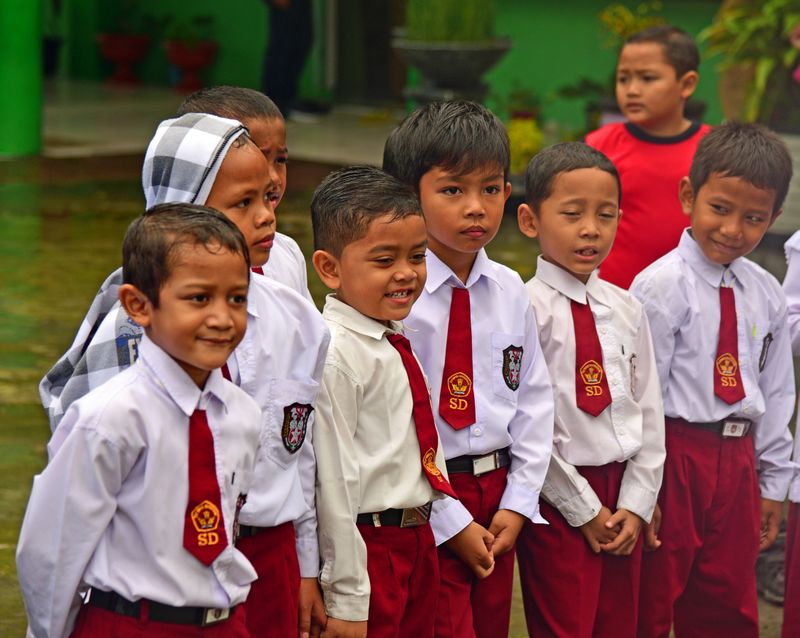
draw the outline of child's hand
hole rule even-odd
[[[650,524],[644,523],[644,551],[653,551],[658,549],[662,543],[658,537],[658,533],[661,525],[662,513],[658,504],[657,503]]]
[[[591,520],[583,525],[579,528],[594,553],[599,553],[602,551],[601,544],[610,543],[617,535],[617,530],[606,528],[605,523],[611,518],[612,514],[609,508],[602,506],[598,514]]]
[[[763,498],[761,500],[761,534],[759,546],[759,551],[762,551],[770,547],[776,540],[783,515],[783,504],[779,501]]]
[[[302,638],[318,638],[325,627],[327,622],[327,616],[325,612],[322,595],[319,584],[316,578],[301,578],[300,585],[298,615],[298,635]]]
[[[492,519],[490,526],[489,531],[494,537],[494,541],[491,547],[494,557],[500,556],[511,550],[522,527],[525,521],[525,517],[518,513],[511,510],[503,509],[499,509]]]
[[[473,520],[466,528],[445,542],[446,546],[471,568],[478,578],[484,578],[491,574],[494,568],[494,559],[493,550],[494,536],[480,525]]]
[[[601,549],[604,551],[614,555],[630,555],[636,545],[643,521],[639,516],[625,509],[619,509],[606,521],[605,526],[609,529],[618,529],[619,531],[615,538],[612,542],[601,544]]]
[[[367,634],[367,621],[348,621],[329,617],[327,623],[326,627],[321,634],[321,638],[366,638]]]

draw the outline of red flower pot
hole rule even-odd
[[[133,69],[134,65],[146,55],[150,40],[149,35],[135,34],[100,33],[96,37],[102,56],[115,65],[114,73],[106,80],[111,84],[124,85],[133,85],[138,84],[139,80]]]
[[[181,78],[176,88],[182,92],[190,93],[203,87],[203,83],[199,75],[200,71],[213,63],[216,57],[218,46],[217,42],[209,40],[204,40],[193,43],[181,40],[165,40],[164,45],[169,62],[181,71]]]

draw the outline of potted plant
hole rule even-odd
[[[137,0],[126,0],[119,3],[116,8],[115,23],[107,30],[97,34],[96,39],[102,56],[114,65],[114,69],[107,82],[117,85],[133,85],[138,84],[139,80],[134,70],[134,65],[145,56],[148,50],[150,41],[147,28],[147,17],[140,11]]]
[[[179,71],[180,75],[176,88],[179,92],[190,93],[203,87],[203,82],[199,73],[215,61],[218,50],[218,44],[211,36],[213,24],[213,16],[207,15],[198,15],[188,22],[181,22],[174,18],[170,19],[165,31],[164,47],[169,61]]]
[[[461,97],[481,101],[487,96],[488,86],[480,80],[483,74],[496,64],[510,48],[511,40],[494,36],[495,0],[408,0],[405,29],[393,39],[392,45],[410,65],[419,70],[422,76],[420,87],[406,88],[406,97],[423,101]]]
[[[701,33],[701,39],[708,43],[709,51],[721,56],[721,99],[726,118],[759,121],[783,132],[800,133],[800,89],[797,68],[800,40],[797,28],[800,23],[800,0],[725,0],[711,25]]]

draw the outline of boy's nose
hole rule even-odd
[[[264,198],[256,211],[255,210],[254,217],[255,225],[258,227],[274,225],[276,221],[276,218],[273,205],[268,199]]]
[[[226,299],[221,298],[211,305],[211,311],[207,317],[206,323],[211,327],[221,330],[228,330],[234,325],[234,321],[232,311],[228,304]]]

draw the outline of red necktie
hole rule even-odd
[[[424,377],[417,361],[413,354],[409,341],[402,334],[388,334],[388,340],[397,350],[407,373],[413,401],[413,416],[420,449],[422,469],[432,488],[457,499],[457,497],[452,487],[436,465],[436,455],[438,444],[438,437],[434,421],[430,398]]]
[[[251,271],[254,273],[261,275],[264,275],[263,268],[259,266],[255,266],[257,267],[251,267]]]
[[[445,359],[443,369],[439,403],[439,414],[449,425],[458,430],[475,423],[475,409],[474,394],[472,390],[473,380],[471,323],[469,290],[462,288],[452,288],[452,295],[449,318]]]
[[[575,379],[576,387],[576,402],[578,407],[592,416],[598,416],[611,402],[611,397],[603,365],[603,358],[601,346],[597,334],[593,314],[587,298],[586,304],[581,304],[571,299],[570,304],[574,327],[576,354]]]
[[[735,300],[733,288],[721,286],[719,290],[720,296],[720,326],[717,353],[714,365],[714,394],[728,404],[732,404],[744,399],[745,394],[739,368],[738,355],[738,339]]]
[[[204,410],[195,410],[189,419],[188,492],[188,502],[185,514],[183,544],[186,549],[205,565],[209,566],[228,544],[221,507],[221,500],[219,486],[217,480],[213,437]]]

